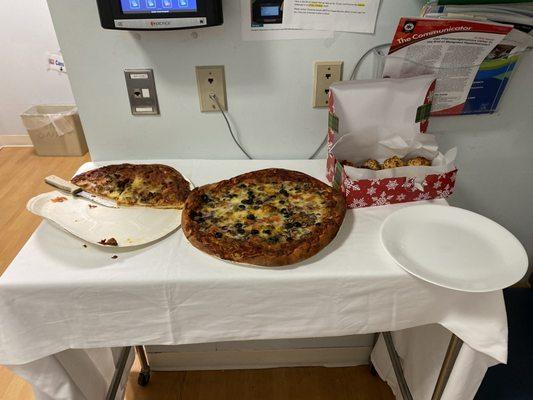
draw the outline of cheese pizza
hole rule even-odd
[[[343,221],[346,210],[345,200],[341,193],[322,182],[303,173],[281,169],[266,169],[248,173],[226,180],[194,189],[186,202],[182,217],[182,227],[185,235],[194,246],[203,251],[219,258],[239,263],[267,266],[279,266],[297,263],[319,252],[335,237]]]

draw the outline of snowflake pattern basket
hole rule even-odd
[[[329,91],[328,151],[327,164],[327,177],[334,187],[340,190],[345,195],[348,208],[358,208],[433,199],[446,198],[452,195],[454,191],[457,169],[454,164],[453,169],[440,173],[430,173],[424,176],[423,180],[410,177],[398,177],[371,179],[360,179],[354,180],[348,176],[345,168],[336,157],[332,150],[338,135],[339,120],[335,114],[335,102],[333,91]],[[426,107],[425,114],[429,115],[434,87],[436,87],[432,84],[422,107]],[[428,126],[427,118],[419,119],[419,114],[416,119],[420,124],[420,132],[424,133]]]

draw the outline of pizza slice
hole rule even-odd
[[[90,193],[116,201],[118,205],[135,206],[142,206],[158,208],[182,208],[190,192],[190,183],[177,171],[172,167],[160,164],[117,164],[102,167],[77,175],[72,179],[73,183]]]

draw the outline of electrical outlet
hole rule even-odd
[[[216,102],[210,98],[210,95],[216,95],[222,109],[227,111],[227,104],[226,87],[224,66],[197,66],[196,69],[197,84],[200,103],[200,108],[201,112],[206,112],[219,111]]]
[[[343,63],[342,61],[317,61],[314,65],[314,79],[313,102],[313,108],[328,107],[328,97],[330,85],[336,82],[342,81]]]

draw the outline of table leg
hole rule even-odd
[[[448,348],[445,356],[443,362],[435,387],[431,400],[440,400],[452,371],[457,358],[463,343],[463,341],[454,334],[452,333]]]
[[[388,353],[391,360],[400,391],[404,400],[413,400],[411,393],[407,384],[405,378],[399,357],[394,346],[392,337],[391,332],[382,332],[383,337],[385,342]]]
[[[138,378],[138,384],[141,386],[145,386],[149,383],[151,371],[147,358],[146,352],[144,346],[134,346],[141,365],[141,369]]]
[[[125,368],[128,361],[129,355],[130,355],[131,347],[124,347],[122,349],[115,367],[115,372],[112,379],[111,383],[106,396],[106,400],[115,400],[117,395],[118,390],[124,373],[125,373]]]
[[[369,365],[370,371],[373,376],[378,376],[377,370],[375,368],[370,358],[369,361]],[[379,338],[379,333],[374,333],[372,348],[372,350],[373,350]]]

